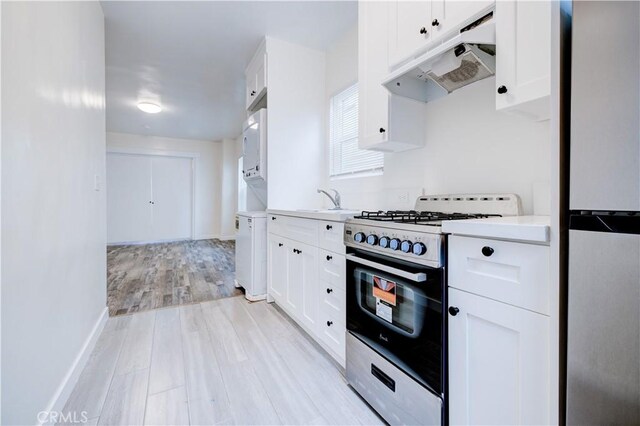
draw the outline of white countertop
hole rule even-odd
[[[360,213],[360,210],[331,210],[327,209],[309,210],[284,210],[268,209],[267,212],[269,214],[282,215],[310,219],[342,222]]]
[[[489,218],[447,221],[442,221],[442,230],[446,233],[479,237],[494,238],[543,243],[549,243],[550,221],[549,216],[508,216],[506,217],[493,217]]]

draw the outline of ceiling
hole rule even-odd
[[[106,69],[107,131],[188,139],[217,140],[237,137],[241,132],[241,125],[246,116],[244,105],[244,69],[265,35],[323,50],[330,46],[357,22],[357,3],[352,1],[236,1],[180,2],[144,1],[140,2],[102,1],[106,25]],[[164,110],[158,114],[147,114],[137,109],[136,103],[144,100],[160,102]]]

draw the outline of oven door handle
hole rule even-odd
[[[359,264],[373,268],[402,277],[415,282],[423,282],[427,280],[427,274],[422,272],[418,273],[413,273],[368,260],[357,256],[353,254],[347,254],[346,257],[348,261],[352,261]]]

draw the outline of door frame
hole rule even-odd
[[[187,158],[191,159],[192,182],[191,207],[191,231],[190,240],[195,240],[195,234],[196,190],[196,176],[197,164],[200,157],[199,153],[183,151],[160,150],[151,148],[138,148],[116,147],[111,147],[107,146],[106,151],[107,155],[111,153],[116,154],[154,156],[168,157]],[[139,242],[129,242],[126,244],[144,244],[156,242],[162,242],[160,241],[141,241]],[[105,184],[107,180],[105,176]]]

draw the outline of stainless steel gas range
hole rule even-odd
[[[419,197],[413,211],[364,212],[345,223],[344,242],[347,248],[347,337],[346,371],[349,383],[390,424],[447,424],[447,330],[446,235],[441,232],[441,221],[472,219],[483,217],[505,215],[517,215],[521,213],[520,199],[514,194],[457,194]]]

